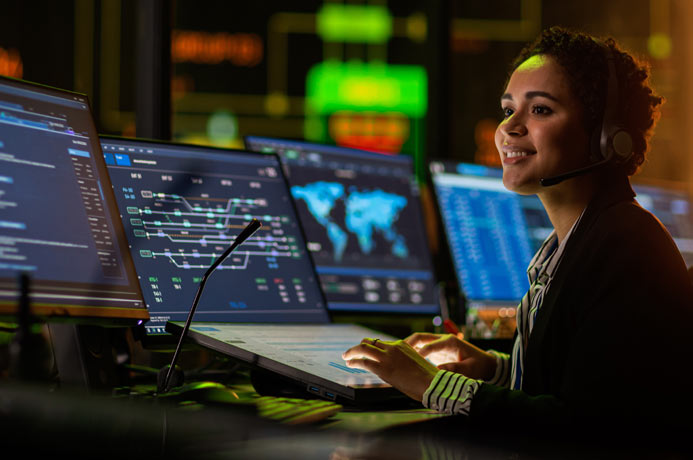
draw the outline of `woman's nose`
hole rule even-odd
[[[511,136],[515,136],[522,135],[526,134],[527,130],[524,120],[520,114],[516,112],[502,122],[500,126],[501,132],[506,135]]]

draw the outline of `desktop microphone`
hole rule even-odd
[[[157,380],[157,394],[168,392],[173,387],[181,385],[183,381],[182,371],[176,368],[176,363],[184,340],[191,324],[193,317],[206,282],[211,274],[228,256],[231,252],[259,229],[262,225],[259,220],[253,218],[249,224],[238,234],[231,246],[224,251],[210,266],[203,276],[200,282],[183,330],[180,337],[170,365],[162,368],[159,372]],[[173,385],[171,385],[171,377],[176,374]]]
[[[606,164],[611,160],[607,159],[604,159],[588,166],[571,171],[555,176],[547,178],[541,178],[540,182],[543,187],[553,186],[565,180],[581,175],[591,172],[596,169]]]

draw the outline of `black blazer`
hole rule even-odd
[[[683,260],[671,237],[658,220],[634,201],[634,192],[624,178],[604,188],[589,204],[579,225],[568,240],[562,261],[545,296],[529,339],[525,357],[522,392],[483,384],[472,401],[469,418],[473,425],[493,425],[496,429],[525,427],[532,430],[592,427],[597,430],[614,423],[633,423],[680,424],[688,418],[693,391],[687,389],[691,384],[689,367],[693,349],[693,289]]]

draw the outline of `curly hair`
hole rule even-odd
[[[649,142],[660,115],[660,105],[664,102],[664,98],[656,94],[649,82],[649,64],[638,59],[620,47],[613,38],[599,39],[584,33],[574,31],[561,27],[552,27],[547,29],[533,42],[524,48],[513,62],[510,73],[526,60],[535,55],[544,55],[552,57],[565,71],[572,90],[579,100],[583,101],[585,117],[584,124],[589,134],[601,129],[607,96],[608,68],[606,46],[610,49],[614,64],[618,87],[616,117],[620,126],[630,134],[633,142],[633,154],[622,167],[627,176],[633,175],[644,162],[649,148]]]

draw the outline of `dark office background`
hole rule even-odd
[[[498,99],[510,60],[543,28],[554,24],[575,27],[599,35],[609,34],[652,64],[653,84],[667,100],[649,160],[639,177],[643,181],[667,182],[693,190],[692,114],[687,109],[693,96],[684,83],[693,77],[692,3],[684,0],[557,0],[425,1],[408,0],[263,2],[128,0],[4,1],[0,25],[0,73],[89,94],[100,133],[170,138],[181,141],[239,147],[245,134],[276,136],[371,147],[379,140],[392,151],[415,156],[421,174],[426,159],[448,158],[494,165],[498,161],[491,137],[500,114]],[[388,91],[387,80],[382,78],[382,69],[394,71],[405,84],[412,79],[425,85],[425,100],[416,100],[408,94],[393,95],[397,110],[386,111],[365,99],[347,101],[348,108],[334,108],[316,114],[309,90],[309,73],[326,62],[337,62],[340,69],[365,68],[355,81],[371,86],[370,91]],[[344,30],[333,11],[357,14],[358,24],[369,23],[363,30]],[[145,117],[159,117],[154,126],[141,124]],[[151,93],[159,91],[172,96],[162,102]],[[170,36],[156,31],[170,23]],[[156,51],[164,49],[171,54],[163,59]]]

